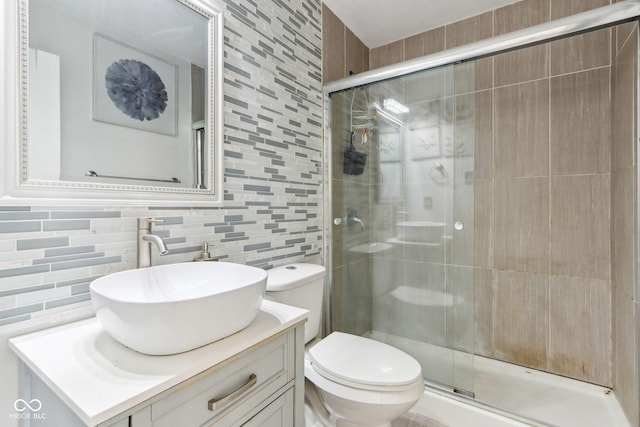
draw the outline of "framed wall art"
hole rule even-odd
[[[93,38],[93,119],[99,121],[173,136],[177,135],[177,115],[178,111],[177,84],[177,67],[159,58],[100,34],[96,33]]]

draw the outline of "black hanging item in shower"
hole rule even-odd
[[[355,149],[353,142],[355,132],[350,132],[350,142],[348,148],[345,149],[343,155],[343,173],[349,175],[362,175],[363,173],[367,157],[367,153],[359,152]]]

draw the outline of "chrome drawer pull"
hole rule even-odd
[[[230,403],[238,397],[243,394],[251,388],[257,383],[257,376],[252,373],[249,377],[246,383],[245,383],[238,388],[227,395],[221,398],[215,399],[215,398],[208,401],[208,409],[211,411],[215,411],[225,406]]]

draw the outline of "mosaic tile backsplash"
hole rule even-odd
[[[168,255],[159,257],[153,248],[154,263],[161,264],[188,261],[199,255],[203,242],[209,243],[212,256],[222,260],[268,268],[290,262],[320,259],[322,249],[322,128],[321,37],[321,4],[319,0],[275,0],[260,3],[247,0],[226,0],[224,40],[224,130],[225,201],[222,206],[213,208],[181,207],[126,207],[0,206],[0,326],[26,320],[52,310],[89,300],[89,283],[103,275],[136,267],[136,218],[150,216],[165,220],[164,224],[154,226],[154,233],[164,238],[170,250]]]

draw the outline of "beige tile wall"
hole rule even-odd
[[[474,260],[460,252],[459,263],[475,269],[475,350],[480,354],[608,386],[613,386],[633,426],[639,425],[638,402],[637,330],[630,325],[637,325],[637,164],[636,160],[637,24],[631,23],[608,29],[455,66],[455,94],[467,94],[456,102],[475,102],[476,135],[475,167]],[[608,4],[609,0],[523,0],[503,8],[369,50],[369,68],[392,64],[474,41],[531,26]]]
[[[346,46],[345,39],[345,26],[339,18],[328,8],[323,3],[322,14],[322,39],[323,53],[322,57],[323,61],[323,82],[333,81],[346,76],[345,53]]]
[[[638,28],[637,23],[621,25],[614,32],[612,77],[612,133],[611,156],[612,181],[611,194],[612,242],[611,246],[613,293],[612,297],[613,351],[613,387],[634,427],[640,425],[638,382],[638,331],[630,326],[638,323],[638,284],[637,217],[638,195],[637,140],[638,135],[635,119],[638,113],[637,109],[638,43]]]
[[[349,76],[352,73],[360,73],[369,69],[369,49],[344,24],[327,6],[323,4],[322,9],[322,30],[323,82],[328,82]]]
[[[549,83],[548,79],[531,81],[498,88],[494,90],[495,99],[494,104],[495,117],[494,124],[494,172],[496,177],[501,178],[530,177],[549,176]]]
[[[366,331],[369,327],[371,312],[370,281],[367,257],[361,254],[345,254],[341,251],[333,251],[332,264],[332,317],[333,329],[346,330],[356,333]],[[366,175],[356,177],[342,176],[342,161],[343,149],[349,140],[349,110],[352,99],[342,94],[332,96],[332,140],[336,148],[333,150],[332,167],[334,172],[332,178],[332,218],[344,218],[346,208],[352,205],[366,205],[369,200],[359,202],[358,198],[368,194],[369,168]],[[330,9],[323,4],[323,81],[327,82],[346,77],[353,73],[359,73],[369,69],[369,50],[344,24]],[[335,247],[351,246],[360,237],[358,233],[341,226],[334,226],[331,243]],[[344,304],[352,301],[356,306]],[[350,183],[345,186],[345,179]],[[363,218],[367,223],[369,218]],[[354,203],[345,203],[350,200]]]

